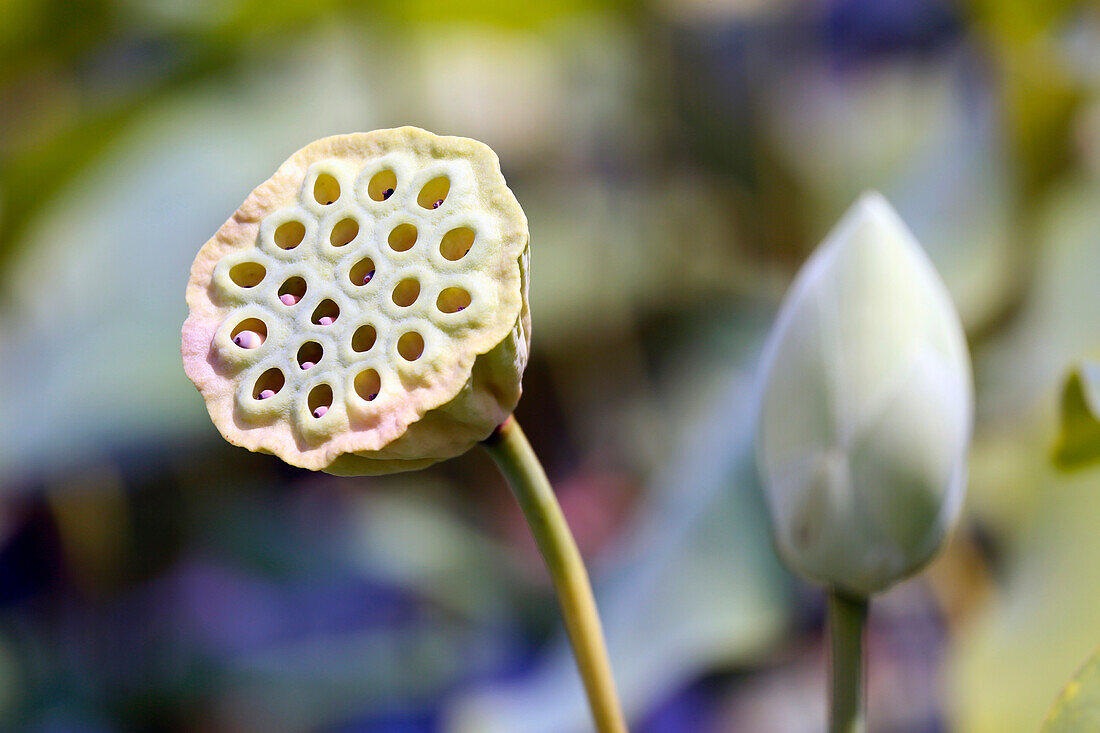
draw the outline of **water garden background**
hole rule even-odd
[[[750,452],[757,358],[781,295],[796,267],[862,189],[883,190],[915,232],[949,285],[970,336],[979,405],[968,498],[961,530],[928,572],[883,596],[870,617],[870,729],[881,731],[1034,731],[1065,681],[1100,641],[1100,467],[1064,475],[1050,467],[1060,381],[1074,359],[1100,350],[1100,10],[1087,2],[1007,0],[659,1],[300,3],[283,0],[177,3],[166,0],[8,0],[0,24],[0,589],[0,728],[35,731],[488,731],[570,733],[587,729],[587,714],[544,569],[506,486],[480,451],[424,471],[375,479],[333,479],[233,448],[219,437],[179,362],[184,287],[193,254],[247,195],[299,146],[324,135],[408,124],[483,140],[495,149],[532,228],[533,354],[518,415],[548,469],[592,572],[622,696],[636,731],[821,731],[825,715],[822,593],[793,579],[774,558]]]

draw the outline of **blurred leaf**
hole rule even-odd
[[[1063,469],[1074,469],[1100,460],[1100,362],[1087,361],[1074,368],[1064,384],[1061,409],[1061,433],[1054,457],[1056,464]]]
[[[1055,703],[1043,725],[1040,733],[1074,733],[1100,729],[1100,652],[1096,652],[1065,686]]]

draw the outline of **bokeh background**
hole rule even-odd
[[[1100,641],[1100,468],[1063,476],[1050,467],[1059,381],[1074,359],[1100,347],[1100,7],[1066,0],[689,0],[533,2],[418,0],[363,4],[334,0],[3,0],[0,20],[0,729],[34,731],[300,731],[578,733],[589,725],[546,575],[505,485],[479,450],[426,471],[375,479],[332,479],[228,446],[214,430],[179,361],[184,287],[193,255],[252,189],[297,148],[323,135],[409,124],[490,143],[531,222],[534,347],[518,415],[546,465],[591,568],[624,701],[636,732],[822,731],[826,714],[821,592],[789,576],[773,555],[751,457],[754,375],[762,340],[791,274],[863,188],[882,189],[909,223],[946,279],[967,326],[975,361],[979,416],[965,516],[955,540],[925,575],[895,587],[874,606],[869,628],[872,731],[1034,731],[1064,682]]]

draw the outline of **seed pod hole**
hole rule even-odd
[[[361,353],[370,350],[376,342],[377,334],[375,328],[368,324],[360,326],[354,333],[351,342],[352,350]]]
[[[437,308],[444,313],[453,313],[458,312],[468,307],[471,303],[471,297],[468,291],[464,289],[455,287],[449,287],[441,291],[437,299]]]
[[[415,361],[421,357],[424,351],[425,344],[422,336],[418,332],[411,331],[403,334],[399,339],[397,345],[397,349],[400,356],[407,361]]]
[[[366,401],[372,401],[378,396],[381,386],[380,375],[373,369],[367,369],[356,375],[354,382],[354,388],[357,395],[362,399]]]
[[[414,278],[406,278],[398,283],[394,289],[392,295],[393,302],[399,306],[406,307],[412,305],[418,298],[420,291],[420,282]]]
[[[447,232],[443,237],[440,244],[440,252],[445,259],[452,261],[456,261],[464,257],[472,247],[475,237],[474,231],[467,227],[458,227]]]
[[[391,170],[386,169],[376,173],[371,179],[368,185],[368,194],[370,198],[376,201],[383,201],[389,198],[397,188],[397,181],[395,173]]]
[[[336,321],[340,313],[339,307],[335,302],[330,299],[325,299],[317,306],[312,315],[311,319],[314,324],[325,326],[330,325]]]
[[[303,278],[295,276],[287,279],[280,288],[279,293],[279,299],[284,305],[291,306],[296,304],[304,297],[307,288],[305,280]]]
[[[244,288],[250,288],[256,286],[262,281],[266,274],[266,270],[263,265],[253,262],[242,262],[232,267],[229,272],[230,279],[238,286]]]
[[[317,202],[323,205],[330,205],[340,198],[340,186],[337,180],[331,175],[326,173],[321,173],[317,178],[314,185],[314,197]]]
[[[301,222],[295,220],[291,220],[283,223],[277,227],[274,236],[275,244],[282,249],[287,250],[293,249],[299,245],[303,240],[306,232],[305,225]]]
[[[349,278],[354,285],[359,286],[367,284],[374,277],[375,269],[375,263],[369,258],[364,258],[355,264],[351,269],[349,273]]]
[[[424,185],[419,194],[417,200],[419,205],[426,209],[432,209],[439,208],[446,199],[450,185],[449,179],[445,176],[441,176],[433,179]]]
[[[266,340],[267,334],[267,328],[264,322],[256,318],[243,319],[231,332],[231,338],[235,345],[241,348],[250,349],[258,348]]]
[[[259,378],[255,382],[252,393],[253,398],[259,400],[268,399],[281,391],[285,383],[285,378],[281,370],[277,368],[270,368],[261,374]]]
[[[418,235],[416,227],[413,224],[403,223],[394,228],[391,232],[388,238],[389,245],[394,251],[403,252],[409,250],[416,242]]]
[[[332,246],[337,247],[345,246],[358,236],[360,228],[359,222],[352,218],[345,218],[335,224],[330,234],[330,242]]]
[[[326,384],[320,384],[312,389],[307,398],[307,403],[309,411],[315,418],[319,418],[326,414],[331,406],[333,401],[333,393],[331,387]]]
[[[299,349],[297,353],[297,361],[301,369],[307,370],[319,363],[323,355],[323,347],[318,342],[310,341],[303,344]]]

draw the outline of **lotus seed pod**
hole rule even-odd
[[[763,391],[757,435],[757,459],[779,553],[793,570],[812,580],[863,596],[880,590],[924,566],[942,544],[959,513],[965,493],[966,461],[972,427],[973,399],[970,363],[962,326],[946,288],[911,233],[883,196],[865,193],[801,269],[783,303],[762,359]]]
[[[496,154],[479,142],[408,127],[323,138],[298,151],[252,194],[200,251],[192,267],[186,295],[190,313],[183,327],[182,354],[186,373],[202,394],[213,422],[230,443],[275,455],[293,465],[340,474],[378,474],[419,468],[465,452],[507,418],[518,401],[529,348],[530,320],[527,298],[528,232],[525,216],[501,174]]]

